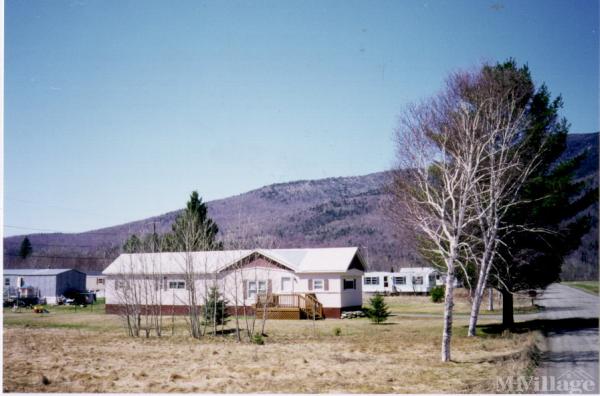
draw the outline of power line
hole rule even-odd
[[[52,232],[56,232],[61,233],[63,232],[55,230],[47,229],[43,229],[28,227],[17,226],[7,225],[5,223],[4,227],[19,229],[30,230],[39,231]]]
[[[18,229],[34,231],[38,231],[54,233],[67,234],[71,235],[75,234],[98,235],[103,235],[116,236],[120,233],[126,232],[124,231],[117,232],[97,231],[93,231],[71,232],[66,232],[58,230],[29,227],[10,225],[5,224],[4,227]],[[147,221],[146,222],[137,224],[136,228],[139,227],[150,224],[152,224],[156,221]],[[131,225],[128,230],[126,233],[130,233]],[[114,227],[119,227],[118,225]]]
[[[37,245],[52,247],[59,247],[72,248],[70,247],[84,248],[88,247],[97,248],[103,247],[104,246],[100,244],[96,245],[78,245],[74,244],[70,245],[57,244],[41,242],[38,242],[34,240],[31,242],[33,246],[39,246]],[[20,245],[22,242],[18,240],[11,240],[7,241],[4,241],[5,245],[11,244],[16,245]],[[106,247],[105,244],[104,247]]]
[[[5,197],[5,200],[40,206],[58,209],[67,211],[72,212],[76,212],[89,215],[100,217],[105,217],[105,215],[75,208],[71,208],[63,206],[53,204],[45,202],[34,201],[18,199],[7,197]]]
[[[30,258],[43,258],[60,259],[81,260],[112,260],[112,259],[104,257],[79,257],[57,256],[35,255],[31,255]],[[20,255],[18,254],[8,253],[4,253],[4,255],[9,256],[16,257],[20,257]]]

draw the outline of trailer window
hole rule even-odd
[[[344,279],[344,283],[343,286],[344,290],[355,289],[356,289],[356,279]]]
[[[379,285],[379,277],[365,277],[364,280],[364,284],[367,285]]]
[[[168,286],[169,289],[184,289],[185,287],[185,282],[183,281],[169,281]]]
[[[406,283],[406,277],[402,276],[400,277],[394,277],[394,284],[397,285],[405,285]]]
[[[423,283],[423,277],[421,276],[414,276],[412,280],[412,283],[415,285],[422,285]]]
[[[104,278],[97,278],[97,284],[104,284]]]
[[[324,287],[324,281],[321,279],[315,279],[313,282],[313,289],[316,290],[322,290]]]
[[[4,281],[4,286],[10,286],[10,278],[5,278]]]

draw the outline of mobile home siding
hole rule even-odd
[[[41,297],[52,296],[56,296],[56,276],[54,275],[34,276],[36,275],[4,275],[4,278],[10,279],[10,287],[17,287],[17,278],[22,277],[24,280],[25,286],[30,286],[34,287],[38,289]]]
[[[80,291],[85,290],[85,274],[76,270],[46,270],[24,269],[22,270],[5,270],[4,276],[4,280],[8,279],[10,288],[17,287],[17,278],[23,278],[25,286],[30,286],[38,289],[38,297],[45,298],[51,303],[55,302],[56,297],[63,295],[67,290],[72,289]],[[8,286],[3,282],[5,288]]]

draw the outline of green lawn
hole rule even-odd
[[[561,282],[564,284],[568,286],[574,287],[587,292],[597,295],[599,294],[599,281],[576,281],[574,282]]]
[[[14,313],[12,308],[3,308],[3,318],[5,326],[9,326],[39,328],[72,328],[96,330],[106,329],[105,304],[104,297],[92,304],[85,307],[68,305],[41,305],[46,309],[47,313],[34,313],[32,309],[23,307]],[[100,320],[97,318],[105,318]]]

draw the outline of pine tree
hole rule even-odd
[[[228,320],[230,316],[227,310],[227,300],[223,298],[223,297],[216,287],[211,287],[207,300],[205,302],[205,307],[203,311],[204,321],[212,326],[215,325],[221,325],[225,324]]]
[[[33,249],[30,240],[26,237],[25,237],[22,242],[20,246],[19,255],[22,259],[26,259],[29,255],[30,256],[33,251]]]
[[[217,241],[216,238],[219,229],[217,225],[207,214],[207,209],[206,205],[199,196],[197,191],[193,191],[183,213],[179,215],[172,226],[172,237],[166,237],[170,242],[167,247],[174,250],[185,251],[222,250],[222,243]]]
[[[388,307],[384,300],[383,296],[378,293],[371,298],[369,302],[370,306],[367,310],[367,315],[372,322],[379,324],[387,320],[388,316],[390,315]]]
[[[135,234],[132,234],[126,241],[123,246],[123,251],[126,253],[139,253],[143,251],[143,244],[139,237]]]
[[[518,67],[513,59],[486,70],[490,73],[508,68],[517,70],[521,76],[519,84],[530,87],[531,94],[524,106],[532,123],[524,132],[531,156],[538,152],[540,145],[545,144],[539,165],[519,193],[522,204],[515,206],[507,213],[498,258],[493,265],[490,283],[503,294],[503,326],[510,327],[513,323],[513,293],[529,289],[544,288],[559,280],[564,257],[579,246],[582,237],[590,228],[590,217],[580,214],[597,200],[597,189],[593,189],[583,181],[574,181],[574,175],[585,154],[569,160],[560,161],[561,154],[565,151],[569,124],[557,114],[563,105],[560,95],[552,100],[548,89],[544,84],[536,90],[527,66]]]

